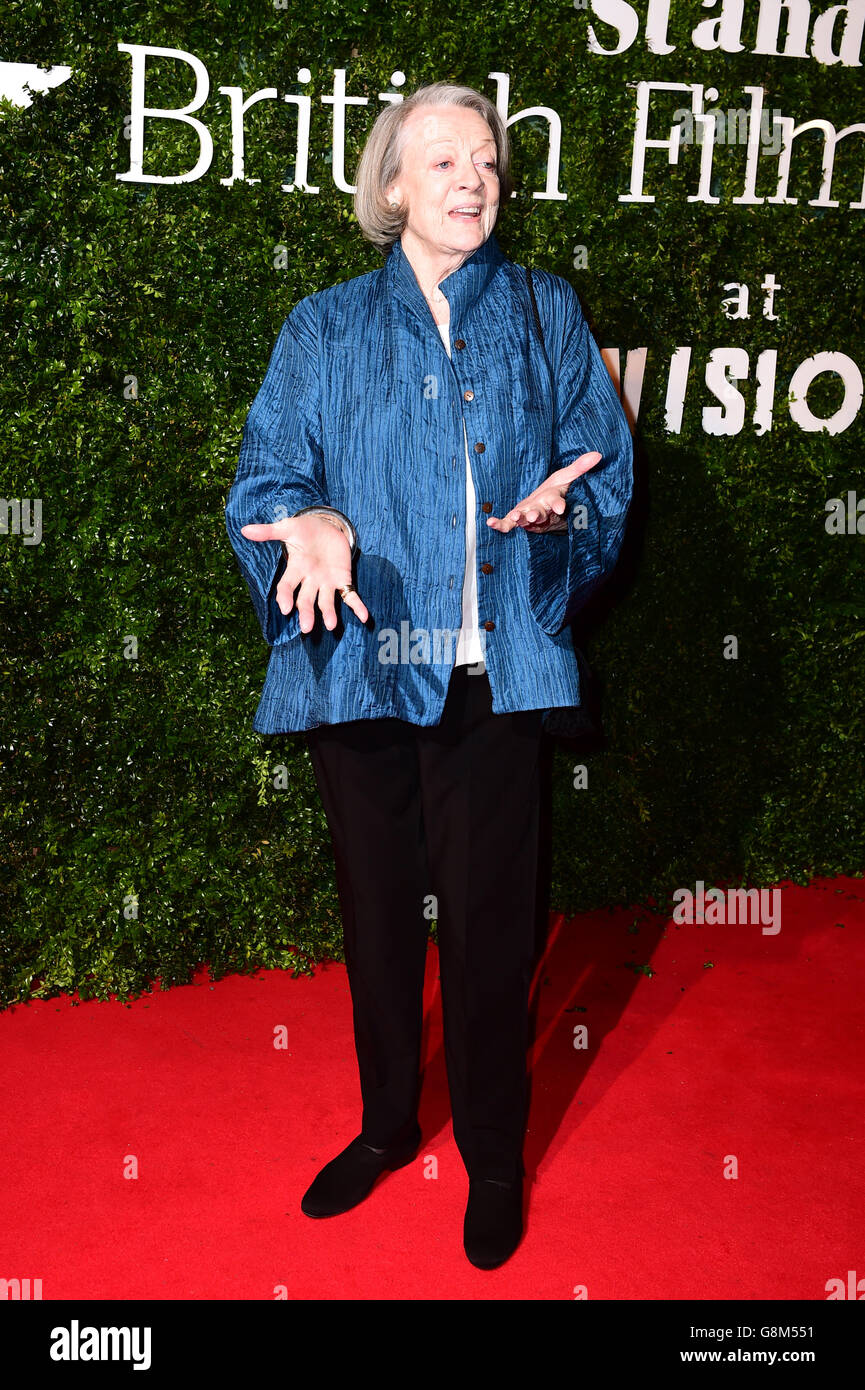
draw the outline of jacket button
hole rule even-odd
[[[489,574],[493,572],[493,564],[486,562],[481,565],[481,571],[485,574]]]
[[[472,401],[474,398],[474,392],[471,390],[466,390],[464,393],[464,401]]]
[[[485,444],[482,442],[476,442],[474,446],[474,452],[481,453],[485,452]]]
[[[494,621],[490,620],[486,620],[483,625],[485,630],[490,631],[495,630],[495,625]]]
[[[464,349],[466,345],[464,340],[460,338],[455,339],[453,344],[456,349],[460,350]]]
[[[482,505],[482,511],[487,514],[492,513],[492,502],[484,502]]]

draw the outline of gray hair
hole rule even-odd
[[[420,87],[400,102],[388,104],[378,116],[365,142],[357,169],[354,209],[362,234],[387,256],[407,224],[407,212],[403,207],[391,208],[384,192],[399,175],[405,140],[405,124],[411,112],[422,106],[461,106],[475,110],[488,124],[496,146],[501,208],[511,196],[512,188],[509,169],[509,145],[506,125],[493,102],[486,96],[470,87],[442,82],[437,82]]]

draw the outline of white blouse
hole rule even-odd
[[[483,663],[483,651],[479,629],[476,556],[476,497],[470,464],[465,423],[463,418],[466,474],[466,515],[465,538],[466,562],[462,593],[462,616],[454,666],[463,664],[480,665],[481,670],[485,669]],[[449,358],[451,354],[449,324],[438,323],[438,328]]]

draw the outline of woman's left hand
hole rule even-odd
[[[602,457],[601,453],[594,451],[582,455],[572,463],[554,472],[536,489],[502,518],[488,517],[486,522],[491,528],[503,533],[511,531],[516,525],[530,532],[563,531],[567,530],[565,494],[571,483],[598,463]]]

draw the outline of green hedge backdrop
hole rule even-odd
[[[786,395],[795,369],[818,351],[862,359],[863,289],[861,136],[839,143],[829,208],[810,207],[821,182],[822,135],[796,139],[787,204],[736,205],[746,166],[742,143],[715,147],[711,203],[695,201],[702,147],[646,154],[647,203],[627,203],[639,81],[714,84],[721,109],[748,107],[747,85],[796,122],[820,118],[840,129],[858,118],[862,67],[753,53],[760,5],[747,3],[741,53],[700,51],[689,36],[707,10],[672,0],[668,54],[646,46],[644,2],[636,40],[619,55],[588,52],[589,24],[608,50],[618,33],[583,7],[512,0],[434,7],[323,0],[283,9],[270,3],[58,3],[6,5],[3,62],[70,66],[71,76],[27,105],[0,105],[3,348],[0,498],[42,500],[42,540],[29,546],[11,521],[0,541],[3,646],[0,1006],[69,989],[99,999],[187,981],[202,961],[214,975],[275,965],[306,973],[325,955],[340,955],[340,928],[328,832],[302,739],[259,737],[250,727],[269,656],[225,533],[223,514],[245,420],[283,318],[302,295],[382,264],[356,227],[350,195],[334,185],[331,93],[336,69],[369,105],[347,109],[346,179],[395,71],[406,73],[405,91],[438,78],[465,82],[495,96],[494,72],[510,74],[509,113],[549,105],[562,117],[561,201],[532,197],[545,186],[549,123],[537,115],[512,126],[516,193],[496,229],[505,254],[570,278],[602,348],[648,349],[635,433],[637,499],[618,574],[576,629],[601,686],[605,739],[585,748],[555,746],[551,904],[568,912],[606,903],[668,903],[674,888],[705,882],[760,885],[863,870],[863,535],[827,532],[827,501],[862,487],[862,410],[842,433],[805,431],[791,419]],[[194,182],[160,185],[118,180],[130,167],[131,58],[119,43],[183,49],[207,66],[211,93],[198,113],[215,140],[211,168]],[[701,410],[719,404],[702,379],[713,348],[745,348],[751,361],[740,433],[706,433]],[[146,122],[144,171],[170,174],[193,168],[199,138],[178,120]],[[176,109],[192,101],[195,74],[186,62],[149,59],[146,105]],[[231,184],[229,106],[219,86],[278,90],[246,114],[246,177]],[[312,94],[310,193],[280,191],[295,173],[296,110],[283,94]],[[671,355],[683,344],[693,349],[681,431],[668,433],[664,403]],[[757,353],[777,349],[773,428],[760,434],[752,423]],[[829,419],[845,395],[839,376],[824,372],[807,393],[811,411]],[[728,319],[720,306],[732,281],[750,286],[749,318]],[[663,138],[686,92],[656,101],[648,134]],[[761,155],[757,193],[774,195],[778,159]],[[778,281],[774,322],[762,314],[766,275]],[[573,787],[577,764],[588,767],[588,787]],[[738,637],[738,659],[724,657],[727,635]]]

